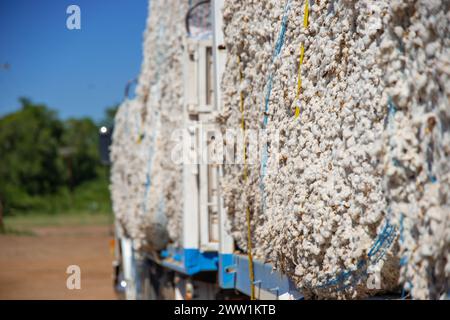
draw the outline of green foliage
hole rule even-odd
[[[96,179],[87,181],[77,187],[73,193],[72,202],[69,210],[76,212],[101,213],[106,213],[111,212],[110,194],[108,184],[109,175],[103,174]]]
[[[62,146],[64,147],[59,150],[66,163],[69,187],[72,189],[76,186],[85,181],[91,180],[97,178],[97,169],[100,159],[98,149],[98,140],[97,127],[91,119],[87,118],[80,119],[70,119],[64,122],[64,132],[62,136]]]
[[[59,120],[56,113],[43,105],[34,104],[27,99],[21,99],[22,108],[18,111],[0,118],[0,200],[3,205],[5,214],[25,212],[41,212],[54,213],[81,210],[92,212],[107,212],[111,211],[109,197],[107,168],[101,166],[98,148],[98,132],[97,126],[90,118]],[[110,110],[106,114],[106,120],[109,116]]]
[[[104,119],[99,123],[103,126],[105,126],[108,128],[112,128],[114,124],[114,119],[119,106],[120,105],[113,105],[115,106],[107,107],[105,110],[104,115]]]
[[[66,212],[63,214],[51,215],[47,213],[33,212],[29,212],[12,215],[5,217],[5,227],[3,231],[0,231],[0,234],[8,234],[24,236],[31,236],[35,235],[34,229],[35,227],[56,226],[69,226],[92,225],[111,225],[113,221],[113,217],[112,214],[104,214],[85,212],[79,211],[81,212]]]
[[[58,154],[58,149],[63,131],[62,123],[57,119],[56,114],[42,105],[33,105],[28,99],[21,99],[22,107],[20,111],[6,116],[0,120],[0,182],[0,197],[7,213],[13,204],[18,208],[24,208],[33,196],[56,192],[64,183],[65,176],[63,164]],[[20,199],[24,201],[14,201]]]

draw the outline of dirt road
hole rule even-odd
[[[72,226],[68,227],[46,227],[32,228],[36,236],[0,235],[0,299],[116,299],[112,286],[112,258],[109,247],[110,231],[109,226]],[[68,290],[66,286],[67,277],[66,270],[69,265],[78,265],[81,270],[81,289]]]

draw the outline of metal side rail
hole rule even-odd
[[[297,290],[293,282],[286,276],[273,269],[272,265],[264,263],[254,259],[253,264],[254,271],[255,297],[258,299],[285,299],[294,300],[303,299],[303,295]],[[245,294],[250,296],[251,288],[249,273],[249,263],[247,255],[236,254],[231,255],[233,260],[227,259],[229,264],[220,266],[222,272],[220,272],[221,278],[225,276],[225,279],[221,279],[221,284],[226,284],[222,287],[228,288],[232,287]]]
[[[218,271],[218,256],[217,252],[203,252],[197,249],[181,248],[170,248],[161,252],[161,265],[175,271],[189,276],[194,275],[200,272],[209,271]]]
[[[269,300],[273,299],[286,300],[300,300],[304,299],[302,293],[298,290],[293,282],[285,275],[273,269],[272,265],[257,260],[253,260],[255,284],[255,298],[261,300]],[[251,289],[250,282],[248,256],[240,254],[227,254],[220,256],[219,277],[221,287],[225,289],[235,289],[247,295],[250,295]],[[403,299],[399,293],[385,293],[366,298],[369,300],[398,300]]]

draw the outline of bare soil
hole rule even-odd
[[[110,251],[111,227],[107,226],[59,226],[57,227],[36,227],[32,229],[34,236],[14,235],[0,235],[0,299],[116,299],[112,283],[112,255]],[[65,271],[69,265],[78,265],[81,270],[81,289],[69,290],[66,285],[68,275]]]

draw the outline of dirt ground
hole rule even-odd
[[[16,235],[0,235],[0,299],[116,299],[112,284],[112,256],[110,252],[111,226],[59,226],[57,227],[36,227],[32,229],[34,236]],[[68,275],[65,271],[69,265],[78,265],[81,270],[81,289],[67,290],[66,283]]]

